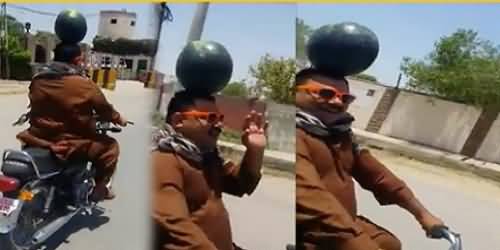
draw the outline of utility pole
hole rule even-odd
[[[155,69],[156,58],[157,58],[159,47],[159,42],[161,37],[161,33],[164,20],[165,12],[166,11],[164,6],[167,4],[163,2],[158,5],[158,4],[155,4],[155,10],[158,11],[157,16],[158,22],[155,38],[155,52],[153,57],[151,61],[151,64],[150,69],[153,70]]]
[[[151,63],[152,65],[151,69],[155,69],[156,58],[157,58],[159,47],[159,43],[161,36],[162,27],[165,20],[170,21],[172,21],[170,16],[169,18],[170,13],[166,13],[167,11],[170,12],[166,4],[166,2],[162,2],[159,7],[160,9],[158,13],[158,22],[156,37],[156,41],[155,54],[153,58]],[[163,98],[164,89],[165,87],[163,83],[164,82],[160,82],[158,88],[158,96],[156,106],[156,111],[160,111],[161,106]]]
[[[399,73],[397,83],[395,89],[399,89],[401,80],[402,80],[402,73]]]
[[[5,63],[6,69],[6,79],[9,79],[10,77],[10,66],[8,53],[9,51],[8,42],[9,38],[8,33],[8,24],[6,2],[4,2],[2,7],[3,7],[4,14],[5,36],[5,59],[6,65]]]
[[[209,6],[208,2],[204,3],[199,3],[193,19],[188,37],[188,42],[199,40],[201,39],[201,37],[203,30],[208,10]]]
[[[8,79],[9,77],[9,70],[8,49],[8,30],[7,13],[6,2],[3,2],[1,8],[1,12],[2,20],[0,21],[2,25],[0,26],[2,27],[0,31],[1,33],[1,63],[0,67],[1,73],[3,79]]]
[[[194,41],[201,40],[201,37],[203,30],[206,18],[208,11],[209,5],[208,1],[204,3],[199,3],[196,10],[190,29],[190,31],[188,36],[187,43]],[[174,92],[175,92],[181,88],[178,83],[174,85]]]

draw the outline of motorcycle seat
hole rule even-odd
[[[57,173],[60,169],[61,163],[55,158],[50,150],[42,148],[28,147],[21,150],[10,150],[5,153],[1,170],[5,175],[17,178],[23,181],[36,177],[37,174],[34,168],[38,169],[41,178],[42,176]]]

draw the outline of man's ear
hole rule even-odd
[[[72,60],[72,64],[77,65],[79,65],[84,62],[83,58],[84,59],[82,55],[81,55],[76,57]]]
[[[171,122],[174,127],[175,128],[179,128],[183,127],[183,118],[181,113],[177,112],[176,112],[172,115],[171,120]]]

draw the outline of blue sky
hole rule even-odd
[[[31,22],[32,26],[32,33],[37,30],[41,30],[53,32],[54,28],[55,17],[37,14],[27,11],[17,9],[13,7],[20,6],[45,12],[56,13],[56,14],[65,9],[76,9],[85,15],[94,14],[98,14],[100,10],[116,10],[127,9],[125,10],[136,12],[138,16],[135,33],[135,38],[149,37],[153,37],[154,33],[154,23],[150,17],[153,13],[153,4],[147,4],[95,4],[18,4],[8,8],[8,14],[12,15],[22,22]],[[98,16],[87,17],[88,31],[84,41],[90,43],[96,34],[97,32]]]
[[[282,5],[274,4],[212,4],[209,10],[202,39],[215,40],[225,45],[232,55],[235,66],[233,79],[248,78],[248,66],[256,63],[260,57],[266,53],[276,56],[294,57],[295,36],[294,38],[296,14],[314,27],[345,21],[355,21],[369,27],[378,35],[380,42],[380,53],[376,61],[366,72],[376,75],[383,83],[394,84],[397,78],[402,57],[407,56],[421,59],[432,50],[434,42],[442,36],[450,34],[459,28],[470,28],[478,31],[481,38],[490,40],[496,44],[500,44],[500,34],[498,27],[500,4],[480,5],[426,5],[422,4],[394,5],[361,5],[317,4]],[[173,74],[176,59],[186,41],[196,5],[192,4],[170,4],[174,17],[174,22],[164,24],[157,66],[163,73]],[[69,4],[65,5],[45,4],[25,4],[28,8],[56,13],[64,9],[71,8],[76,9],[85,14],[95,14],[104,9],[125,9],[136,12],[138,16],[135,38],[153,37],[152,4]],[[52,31],[55,17],[45,16],[11,8],[8,8],[8,12],[23,22],[31,21],[33,30],[43,30]],[[87,18],[89,31],[85,39],[89,43],[97,32],[98,16]]]
[[[500,16],[500,4],[480,5],[414,5],[367,5],[299,4],[297,12],[299,17],[304,19],[306,23],[316,28],[326,24],[336,23],[346,21],[354,21],[366,26],[373,30],[378,36],[380,44],[380,51],[377,60],[366,72],[374,75],[384,83],[392,85],[397,81],[401,59],[405,56],[416,58],[422,58],[432,50],[435,41],[441,37],[452,33],[459,28],[469,28],[478,31],[480,37],[491,41],[496,44],[500,44],[499,20]]]
[[[257,5],[253,4],[212,4],[209,8],[202,39],[220,42],[226,47],[232,56],[234,65],[233,79],[247,78],[249,66],[257,63],[260,57],[268,53],[276,57],[295,57],[295,27],[296,5],[274,4]],[[166,25],[163,35],[163,45],[160,51],[162,55],[161,63],[173,73],[176,59],[186,42],[191,22],[195,12],[195,5],[189,4],[170,4],[174,17],[174,22]]]
[[[233,58],[234,66],[233,80],[248,78],[248,70],[249,66],[257,63],[260,57],[267,53],[277,57],[293,57],[295,52],[295,27],[296,5],[274,4],[257,5],[253,4],[212,4],[209,8],[202,39],[207,40],[213,40],[221,43],[226,46]],[[169,74],[174,73],[176,59],[186,42],[191,23],[197,5],[191,4],[169,4],[174,17],[173,22],[164,24],[161,40],[157,65],[160,71]],[[151,16],[153,13],[152,4],[69,4],[65,5],[43,4],[26,4],[22,6],[42,11],[57,13],[64,9],[76,9],[85,14],[92,14],[97,13],[101,10],[116,10],[125,9],[136,12],[138,14],[135,38],[153,37],[154,31],[154,23]],[[40,30],[53,31],[54,17],[40,15],[25,11],[9,8],[7,12],[23,22],[31,22],[33,31]],[[87,18],[89,29],[84,41],[90,42],[97,32],[98,16]]]

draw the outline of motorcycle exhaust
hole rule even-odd
[[[33,244],[38,244],[45,241],[52,235],[71,220],[80,210],[80,209],[77,210],[72,212],[66,215],[55,220],[42,228],[36,232],[33,236],[32,240]]]

